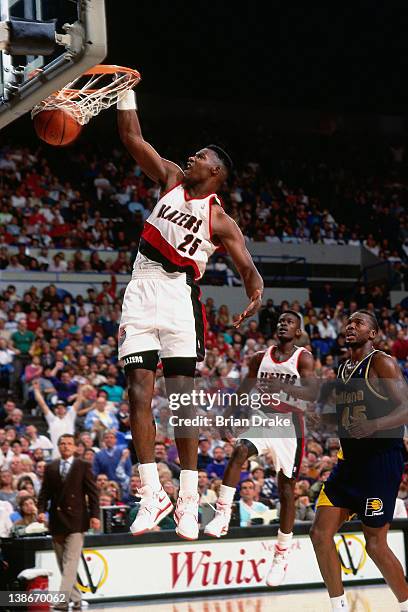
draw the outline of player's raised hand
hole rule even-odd
[[[356,438],[364,438],[369,437],[375,433],[377,429],[376,419],[370,419],[372,420],[364,419],[360,419],[351,416],[350,419],[351,423],[347,428],[349,433],[351,437]]]
[[[262,302],[262,291],[258,289],[254,293],[248,306],[239,316],[238,318],[233,324],[234,328],[238,328],[244,320],[253,315],[258,311],[261,306]]]

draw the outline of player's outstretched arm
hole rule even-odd
[[[349,434],[356,438],[367,437],[378,431],[391,429],[406,425],[408,425],[408,387],[399,367],[395,360],[384,353],[379,352],[374,355],[370,372],[373,370],[378,381],[370,378],[370,383],[376,387],[381,384],[380,392],[386,395],[395,407],[388,415],[370,420],[361,420],[351,417],[352,423],[349,428]]]
[[[149,143],[144,140],[136,110],[136,101],[134,92],[130,90],[122,97],[117,106],[118,112],[118,127],[120,137],[124,145],[130,154],[137,162],[145,174],[154,181],[159,183],[162,189],[169,189],[182,180],[183,174],[181,168],[174,163],[161,157],[153,147]]]
[[[244,238],[236,223],[223,211],[221,207],[214,206],[212,210],[213,217],[212,222],[212,227],[213,233],[222,243],[231,257],[243,281],[247,295],[250,300],[248,307],[242,312],[238,319],[233,325],[237,327],[247,318],[255,314],[259,309],[262,303],[262,297],[264,285],[262,279],[253,262],[249,252],[246,247]]]

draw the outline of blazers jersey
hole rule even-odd
[[[284,361],[279,361],[275,358],[276,346],[272,345],[265,353],[260,364],[257,377],[261,380],[264,379],[279,379],[285,384],[297,386],[301,386],[300,376],[298,366],[300,355],[307,350],[301,347],[297,347],[291,357]],[[280,392],[280,404],[271,408],[278,412],[305,412],[307,408],[307,402],[290,396],[290,393]]]
[[[347,459],[363,460],[369,456],[389,448],[402,445],[403,427],[375,432],[370,438],[352,439],[347,431],[351,421],[351,417],[358,419],[375,419],[389,414],[395,407],[392,401],[373,387],[369,379],[369,373],[373,355],[379,351],[373,350],[354,367],[350,372],[348,367],[350,359],[339,367],[336,389],[336,411],[341,450],[338,458]]]
[[[190,198],[186,190],[182,184],[178,184],[160,198],[151,214],[145,222],[134,267],[135,271],[140,269],[153,271],[158,268],[167,273],[186,273],[192,280],[197,281],[203,276],[209,257],[213,254],[217,247],[212,241],[211,215],[212,205],[221,205],[221,201],[216,194],[212,193],[201,198]]]

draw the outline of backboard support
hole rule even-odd
[[[107,54],[107,43],[105,5],[105,0],[0,0],[0,11],[1,21],[6,21],[12,18],[23,18],[44,21],[57,18],[57,31],[69,35],[69,43],[65,46],[59,46],[51,57],[45,57],[30,55],[17,57],[9,55],[2,51],[0,59],[0,129],[12,122],[31,110],[36,104],[104,59]]]

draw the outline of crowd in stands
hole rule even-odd
[[[36,501],[47,462],[58,456],[57,441],[62,433],[75,433],[78,456],[91,463],[100,493],[100,507],[137,502],[140,480],[129,428],[129,408],[124,375],[117,357],[117,341],[122,299],[115,276],[129,273],[144,223],[160,195],[157,186],[150,182],[123,149],[84,143],[51,156],[41,147],[4,146],[0,151],[0,271],[107,272],[112,276],[99,293],[90,288],[85,295],[71,295],[62,283],[20,292],[12,283],[0,291],[0,537],[23,530],[37,519]],[[248,241],[363,246],[382,260],[391,262],[399,286],[408,288],[408,226],[405,147],[395,145],[388,153],[340,147],[335,141],[308,150],[303,137],[303,148],[263,138],[256,146],[258,163],[246,163],[253,153],[249,147],[222,194],[226,209],[238,223]],[[317,374],[323,382],[335,378],[337,366],[349,355],[342,329],[346,315],[362,307],[375,313],[381,325],[376,347],[394,356],[408,380],[408,299],[392,308],[384,288],[361,285],[345,300],[329,284],[312,291],[306,304],[266,301],[257,317],[238,330],[231,326],[237,315],[208,297],[205,306],[208,328],[205,360],[198,365],[198,382],[209,391],[234,388],[246,373],[251,355],[273,344],[277,317],[289,307],[302,313],[306,330],[302,343],[314,353]],[[296,519],[301,522],[313,518],[315,501],[336,460],[339,445],[333,423],[317,424],[313,418],[314,405],[310,405],[306,448],[296,489]],[[245,463],[236,495],[236,524],[249,525],[253,516],[267,512],[268,521],[279,518],[277,479],[271,456]],[[178,492],[180,470],[175,444],[167,425],[169,413],[160,363],[152,406],[157,428],[155,455],[161,483],[174,503]],[[203,517],[208,503],[214,505],[232,446],[219,438],[214,430],[203,430],[200,437],[198,458],[200,505]],[[213,278],[222,275],[224,284],[240,284],[221,253],[212,261]],[[408,505],[408,472],[400,485],[398,516],[405,516]],[[333,397],[321,397],[320,414],[331,413]],[[179,152],[164,151],[166,156],[182,162]],[[158,528],[175,527],[169,516]]]
[[[140,169],[124,150],[114,148],[104,152],[88,146],[65,150],[64,163],[45,154],[41,148],[5,147],[0,150],[0,270],[46,270],[54,272],[100,272],[127,273],[136,251],[144,220],[148,217],[159,196],[158,187],[142,174]],[[274,243],[307,243],[333,245],[364,246],[381,260],[389,261],[395,271],[392,282],[397,286],[408,286],[408,224],[406,183],[400,178],[405,156],[405,149],[393,150],[389,159],[362,176],[358,172],[358,160],[349,167],[329,154],[324,163],[305,149],[301,158],[288,147],[280,155],[272,164],[244,163],[232,177],[222,194],[227,210],[240,226],[247,240]],[[221,257],[213,261],[214,269],[222,270],[226,263]],[[236,284],[229,272],[224,279],[226,284]]]
[[[122,296],[112,281],[98,294],[90,289],[85,296],[72,296],[64,289],[51,285],[41,291],[34,286],[20,294],[12,284],[0,294],[0,369],[1,383],[0,420],[0,535],[21,530],[36,519],[36,499],[47,462],[58,456],[57,441],[62,433],[76,433],[77,455],[92,464],[100,492],[100,506],[135,503],[140,482],[129,427],[129,409],[123,371],[117,360],[117,338]],[[336,366],[349,355],[342,329],[347,314],[363,306],[375,312],[381,325],[377,346],[395,357],[408,379],[408,304],[399,304],[392,309],[375,287],[372,293],[361,288],[347,304],[337,298],[329,285],[323,287],[325,304],[321,309],[313,307],[313,294],[306,304],[266,301],[257,317],[238,330],[231,326],[236,316],[225,304],[216,306],[210,297],[205,305],[209,325],[205,360],[197,366],[198,383],[210,392],[234,388],[248,370],[248,361],[255,352],[273,344],[277,319],[280,312],[290,308],[302,313],[305,326],[303,342],[316,357],[316,374],[324,381],[334,379]],[[296,516],[299,521],[312,519],[319,490],[335,464],[339,444],[332,424],[318,425],[308,415],[309,433],[299,481],[296,487]],[[280,515],[276,476],[271,456],[244,464],[237,493],[237,524],[250,525],[251,512],[257,516],[266,511],[272,521]],[[174,502],[177,496],[179,469],[176,447],[167,423],[170,412],[159,364],[152,408],[157,427],[155,454],[163,486]],[[198,463],[202,513],[208,503],[214,505],[232,445],[221,441],[214,430],[202,430],[199,445]],[[401,485],[401,499],[408,503],[408,475]],[[333,398],[325,397],[319,411],[329,413]],[[167,518],[160,528],[172,528],[172,518]]]

